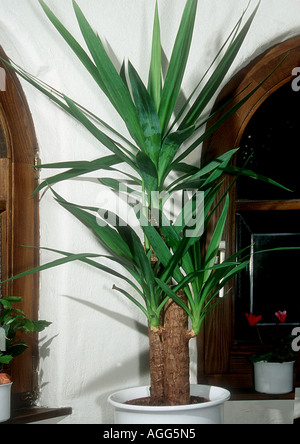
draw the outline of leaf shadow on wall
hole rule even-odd
[[[118,312],[113,311],[98,305],[92,302],[76,298],[68,295],[64,295],[64,297],[93,309],[128,327],[132,328],[133,323],[133,319]],[[135,326],[135,330],[139,333],[148,336],[148,328],[143,324],[134,320]]]
[[[39,339],[39,356],[40,360],[45,360],[51,356],[51,346],[52,342],[60,335],[58,334],[54,336],[47,340],[46,341],[47,337],[46,336]],[[39,388],[41,390],[51,382],[47,381],[43,382],[44,372],[42,368],[39,372],[39,380],[42,381]]]
[[[132,374],[133,360],[131,352],[135,352],[135,350],[131,350],[128,347],[128,359],[123,361],[121,365],[116,364],[115,368],[111,368],[95,377],[94,379],[89,381],[84,387],[85,394],[90,393],[95,393],[95,387],[104,387],[107,385],[107,381],[120,381],[121,389],[124,379],[124,375]],[[64,297],[97,311],[102,314],[132,329],[133,327],[133,321],[135,325],[134,329],[137,333],[148,337],[148,328],[143,324],[129,317],[117,312],[107,309],[92,302],[76,298],[65,294]],[[139,353],[137,359],[139,359],[139,374],[146,377],[149,373],[149,351],[148,349]],[[107,396],[111,394],[111,391],[103,394],[97,398],[97,402],[99,405],[103,404],[103,398],[107,399]]]

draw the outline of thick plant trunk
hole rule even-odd
[[[149,328],[150,355],[150,367],[151,389],[151,405],[159,406],[164,404],[164,354],[162,340],[161,335],[156,331],[154,331]]]
[[[190,365],[189,354],[189,341],[190,337],[188,333],[188,318],[184,310],[171,300],[166,304],[164,316],[164,325],[162,330],[156,332],[149,330],[150,346],[150,362],[151,384],[151,405],[185,405],[190,403],[190,386],[189,369]],[[185,300],[184,292],[178,295]]]
[[[165,403],[172,406],[177,405],[186,405],[190,403],[190,384],[189,371],[190,367],[189,350],[188,325],[188,318],[184,310],[173,301],[169,301],[166,307],[164,325],[165,329],[162,334],[164,353],[164,370],[165,374],[164,387],[164,393]]]

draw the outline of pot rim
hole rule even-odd
[[[147,406],[129,405],[124,403],[127,401],[119,401],[115,399],[122,394],[123,396],[127,392],[135,391],[139,390],[145,394],[146,391],[150,396],[150,387],[148,386],[136,387],[122,390],[115,393],[109,396],[108,400],[110,404],[116,408],[124,410],[136,411],[153,412],[171,412],[193,410],[201,409],[210,408],[217,406],[224,403],[230,399],[231,395],[229,391],[223,388],[214,386],[193,384],[191,386],[191,394],[198,396],[207,396],[207,390],[217,392],[219,391],[220,394],[218,398],[215,392],[214,396],[216,399],[200,404],[195,404],[175,406]],[[194,393],[192,388],[205,389],[205,393]],[[134,395],[132,396],[139,397]]]
[[[279,362],[275,362],[261,361],[257,361],[259,362],[255,362],[254,365],[261,364],[267,364],[271,366],[271,365],[275,366],[275,365],[279,366],[277,365],[289,365],[294,364],[297,362],[295,361],[290,361],[281,363]]]
[[[0,384],[0,390],[1,388],[2,387],[10,387],[14,384],[12,382],[10,383],[4,384]]]

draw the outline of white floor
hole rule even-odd
[[[292,425],[295,418],[300,418],[300,389],[296,389],[296,397],[295,401],[291,400],[273,401],[231,401],[227,403],[225,407],[224,418],[225,424],[283,424]]]

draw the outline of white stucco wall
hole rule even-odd
[[[106,404],[107,395],[116,389],[148,383],[146,321],[137,309],[111,290],[114,280],[83,265],[73,264],[42,273],[40,295],[40,318],[52,321],[52,325],[40,338],[41,354],[40,373],[41,389],[40,404],[48,406],[72,406],[75,413],[63,423],[111,423],[113,414]],[[121,130],[123,125],[108,103],[47,19],[36,0],[0,0],[0,43],[6,52],[15,62],[78,101]],[[119,67],[124,57],[128,57],[146,81],[148,71],[155,0],[77,0],[88,19],[109,44]],[[106,150],[97,143],[77,124],[59,110],[46,98],[22,81],[35,124],[42,162],[90,159],[106,154]],[[184,83],[184,93],[188,95],[241,14],[249,0],[200,0],[191,55]],[[230,75],[263,49],[300,33],[300,0],[262,0],[262,4],[254,24]],[[41,200],[40,208],[41,224],[41,245],[73,252],[101,252],[91,235],[53,201],[48,192]],[[163,47],[169,58],[184,4],[184,0],[159,0]],[[94,182],[81,180],[58,185],[56,189],[67,199],[84,204],[98,204],[102,198]],[[72,31],[81,39],[72,8],[71,0],[49,0],[48,4]],[[42,263],[54,257],[48,253],[42,252]]]

